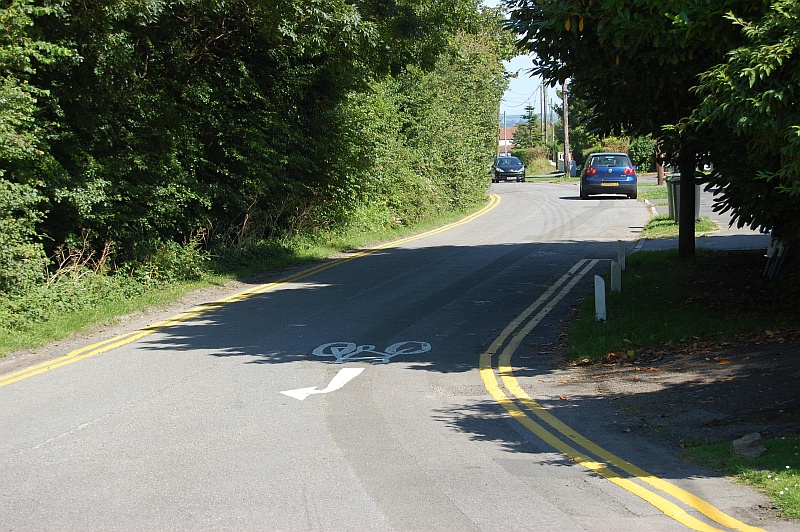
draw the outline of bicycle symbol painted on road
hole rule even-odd
[[[405,341],[390,345],[383,351],[378,351],[374,345],[360,345],[350,342],[334,342],[321,345],[312,351],[314,355],[322,357],[335,357],[334,363],[341,364],[349,361],[362,360],[373,360],[372,364],[387,364],[394,356],[402,355],[420,354],[429,351],[431,347],[430,343],[418,341]]]

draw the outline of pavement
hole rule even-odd
[[[732,227],[730,213],[721,214],[712,209],[714,202],[714,193],[706,190],[701,186],[699,215],[709,217],[719,225],[719,230],[711,235],[695,237],[695,248],[718,250],[742,250],[761,249],[766,250],[770,240],[770,235],[744,228],[739,229],[734,224]],[[654,239],[641,238],[634,251],[644,250],[648,251],[670,249],[676,249],[678,245],[678,238]],[[667,200],[645,200],[653,215],[669,214],[669,208]],[[656,183],[656,177],[639,176],[640,183]]]

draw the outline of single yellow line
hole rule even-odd
[[[575,272],[580,269],[585,261],[580,261],[536,301],[515,319],[492,344],[487,352],[481,356],[481,371],[485,386],[497,401],[516,419],[539,437],[566,455],[604,477],[648,501],[669,516],[696,530],[715,530],[707,525],[684,513],[676,513],[672,506],[662,504],[664,499],[630,481],[621,483],[607,476],[596,469],[595,462],[588,460],[580,461],[579,457],[569,454],[577,451],[556,437],[522,411],[499,387],[492,365],[492,356],[507,339],[512,337],[498,358],[498,371],[507,390],[535,415],[558,432],[606,462],[685,503],[723,526],[742,531],[761,531],[762,529],[744,524],[696,496],[633,465],[595,444],[558,419],[526,394],[518,383],[510,364],[511,358],[522,340],[594,265],[598,261],[593,261],[576,276]],[[514,334],[519,325],[525,320],[548,299],[551,300],[524,327]],[[571,279],[555,298],[549,299],[555,290],[571,277]],[[637,488],[631,490],[629,483]],[[695,529],[695,525],[704,527]]]
[[[207,303],[143,328],[92,344],[70,352],[64,356],[0,377],[0,387],[4,386],[47,371],[108,351],[135,341],[145,336],[191,319],[229,304],[242,301],[256,295],[277,289],[289,283],[300,280],[348,261],[365,256],[378,251],[437,234],[470,222],[494,209],[501,201],[500,195],[490,194],[486,205],[479,210],[455,222],[421,233],[354,252],[344,257],[315,265],[277,281],[264,284],[244,290],[211,303]]]

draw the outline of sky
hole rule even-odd
[[[530,57],[526,55],[516,56],[512,61],[503,62],[507,72],[517,74],[516,78],[510,79],[509,87],[504,94],[500,111],[510,115],[524,115],[526,106],[531,106],[536,110],[537,116],[541,111],[541,81],[539,77],[531,77],[529,71],[533,65]],[[554,97],[554,89],[548,89],[548,99],[552,101]]]
[[[531,58],[526,55],[520,55],[509,61],[503,62],[508,73],[517,73],[517,78],[512,78],[501,103],[500,112],[509,115],[521,115],[525,113],[525,108],[529,105],[533,106],[538,115],[541,111],[541,79],[537,77],[531,77],[529,70],[533,67]],[[557,98],[555,88],[547,87],[548,102],[557,101],[559,105],[561,100]],[[484,0],[483,3],[488,6],[498,6],[502,0]]]

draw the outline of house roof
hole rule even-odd
[[[510,127],[505,127],[507,128],[499,127],[499,140],[513,140],[515,134],[517,130],[517,126]]]

